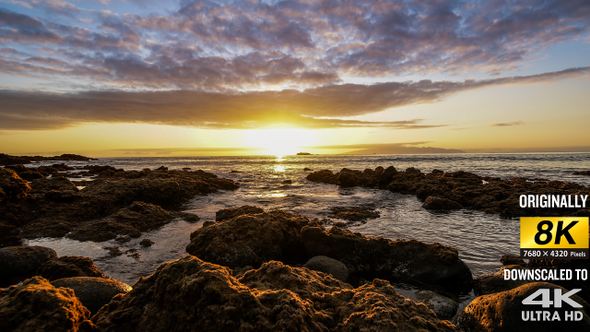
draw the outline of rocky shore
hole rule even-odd
[[[202,227],[185,236],[190,239],[184,258],[161,264],[154,273],[130,286],[111,278],[98,269],[90,257],[59,256],[50,248],[22,246],[21,239],[43,236],[68,237],[82,241],[100,241],[138,237],[144,231],[161,226],[176,218],[195,222],[199,217],[180,213],[181,204],[197,195],[238,188],[235,182],[201,171],[171,171],[163,167],[154,170],[126,171],[107,166],[84,166],[78,170],[94,180],[75,184],[59,174],[68,166],[57,164],[45,169],[33,169],[18,165],[0,169],[0,288],[0,314],[0,331],[191,331],[196,329],[210,331],[519,331],[590,330],[590,291],[585,282],[562,282],[548,283],[504,281],[502,275],[503,269],[589,269],[588,260],[533,260],[526,262],[515,256],[501,257],[504,266],[500,271],[475,278],[456,249],[437,243],[369,237],[345,229],[346,223],[328,229],[318,220],[280,210],[265,211],[253,205],[217,211],[215,219],[205,221]],[[411,168],[404,171],[379,167],[375,170],[355,171],[344,169],[337,173],[322,171],[310,173],[307,179],[346,187],[357,186],[374,187],[417,196],[428,210],[472,208],[509,217],[536,214],[535,209],[519,209],[517,195],[531,193],[586,194],[588,187],[555,181],[501,180],[463,172],[446,173],[436,170],[427,174]],[[540,288],[583,289],[571,298],[583,304],[583,319],[575,322],[540,323],[528,324],[521,319],[522,300]],[[363,221],[379,216],[369,207],[356,208],[338,207],[332,210],[340,219]],[[413,285],[418,303],[399,294],[394,286],[400,283]],[[478,297],[464,309],[458,310],[459,297],[473,290]],[[566,210],[570,215],[587,215],[588,209]],[[145,238],[141,245],[149,246],[153,243]]]

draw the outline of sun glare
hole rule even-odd
[[[292,155],[302,151],[303,148],[313,144],[315,140],[315,133],[310,130],[289,128],[287,129],[270,129],[250,130],[247,134],[248,144],[252,147],[264,149],[264,153],[270,155],[274,155],[280,158],[285,155]]]

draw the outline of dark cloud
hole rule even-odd
[[[497,127],[504,127],[517,126],[525,124],[521,121],[513,121],[515,122],[497,123],[490,126]]]
[[[204,128],[261,128],[271,125],[282,125],[311,128],[360,127],[379,127],[405,129],[421,129],[441,126],[437,124],[429,124],[419,119],[407,121],[361,121],[349,118],[382,111],[394,107],[437,101],[457,92],[494,85],[544,82],[590,74],[590,66],[532,76],[508,77],[486,80],[457,82],[424,80],[416,82],[374,84],[370,85],[346,84],[323,86],[304,90],[256,91],[239,92],[231,90],[223,92],[214,92],[186,90],[128,92],[116,91],[95,91],[61,94],[55,93],[0,90],[0,98],[3,106],[0,110],[0,129],[48,129],[93,122],[110,123],[140,123],[163,124]]]

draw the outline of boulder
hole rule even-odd
[[[229,208],[220,210],[216,212],[216,216],[215,221],[221,221],[233,218],[242,215],[264,213],[263,209],[254,206],[250,206],[246,205],[238,208]]]
[[[534,332],[575,331],[590,331],[590,318],[587,313],[590,308],[584,300],[575,294],[568,298],[583,305],[582,312],[584,318],[580,321],[565,321],[565,312],[573,309],[569,304],[565,304],[560,308],[553,307],[549,310],[551,319],[556,311],[560,317],[560,321],[546,321],[537,317],[535,312],[539,312],[544,309],[539,305],[524,305],[522,301],[540,289],[549,289],[552,295],[555,289],[561,289],[562,295],[569,291],[553,284],[542,282],[533,282],[510,290],[478,297],[471,302],[453,321],[461,331],[483,332],[492,331],[496,332],[505,331]],[[530,319],[530,314],[535,315],[534,321]]]
[[[440,321],[425,305],[418,305],[396,293],[395,289],[386,281],[376,280],[371,284],[356,289],[325,274],[302,268],[293,268],[278,262],[267,262],[257,270],[250,270],[239,279],[232,277],[230,270],[221,266],[205,262],[193,256],[187,256],[176,261],[162,264],[151,277],[140,279],[129,293],[116,296],[92,318],[98,329],[106,331],[194,331],[195,327],[205,331],[351,331],[420,330],[457,331],[449,321]]]
[[[0,279],[3,279],[34,272],[44,263],[51,259],[56,258],[57,254],[53,249],[39,246],[14,246],[8,247],[0,248]]]
[[[6,199],[17,198],[21,198],[26,197],[31,188],[28,183],[28,182],[19,177],[15,171],[10,169],[4,168],[0,168],[0,202]]]
[[[101,307],[110,302],[113,297],[118,294],[122,294],[126,293],[132,289],[129,285],[112,279],[99,278],[95,277],[72,277],[68,278],[64,278],[52,281],[51,284],[55,287],[71,288],[74,291],[75,295],[86,308],[92,313],[96,313]]]
[[[80,256],[61,256],[61,257],[50,260],[44,263],[37,269],[36,274],[41,276],[50,281],[64,278],[82,276],[105,278],[109,278],[98,269],[91,258]]]
[[[351,221],[365,221],[369,219],[374,219],[380,217],[380,213],[369,208],[365,207],[353,207],[349,208],[343,207],[332,207],[333,215],[328,216],[331,218],[336,218]]]
[[[457,250],[451,247],[442,245],[438,243],[429,244],[413,240],[400,240],[392,241],[381,237],[371,238],[336,227],[332,228],[328,231],[318,226],[306,226],[300,231],[308,256],[324,255],[343,262],[348,268],[351,273],[369,280],[380,278],[393,281],[399,281],[417,285],[424,284],[438,285],[451,290],[467,290],[471,289],[472,276],[471,272],[465,263],[459,259]]]
[[[297,262],[304,263],[307,259],[301,236],[301,228],[311,222],[304,217],[277,210],[266,213],[257,213],[258,208],[242,207],[234,211],[256,211],[256,214],[241,214],[227,220],[198,229],[190,235],[191,242],[186,248],[187,252],[204,260],[233,268],[248,265],[259,267],[262,263],[272,260],[280,260],[286,262]]]
[[[473,280],[473,287],[476,295],[483,295],[501,292],[519,287],[530,282],[526,280],[504,280],[503,274],[505,269],[523,269],[523,267],[516,265],[506,265],[508,266],[503,266],[500,270],[494,273],[480,275]]]
[[[439,319],[450,319],[454,317],[460,304],[457,301],[448,297],[441,295],[429,290],[421,290],[415,293],[417,300],[423,303],[436,314]]]
[[[315,182],[319,182],[333,184],[339,184],[338,175],[335,175],[332,171],[328,170],[319,170],[321,171],[313,172],[311,173],[306,176],[306,179]]]
[[[423,205],[424,209],[435,210],[454,210],[463,208],[462,205],[452,200],[445,198],[434,196],[429,196],[425,201]]]
[[[54,331],[58,332],[65,331],[71,332],[80,331],[93,331],[93,324],[89,321],[90,311],[82,305],[71,289],[54,287],[46,280],[40,277],[33,277],[16,286],[5,289],[0,289],[0,331]]]
[[[341,281],[346,282],[348,278],[349,274],[348,268],[343,263],[339,261],[326,256],[315,256],[308,260],[307,263],[303,266],[311,270],[320,271],[331,275],[335,278]]]

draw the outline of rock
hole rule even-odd
[[[459,306],[459,303],[453,299],[436,293],[428,290],[419,290],[415,295],[417,299],[423,303],[436,314],[439,319],[450,319],[454,317],[456,313]]]
[[[347,267],[343,263],[339,261],[326,256],[315,256],[308,260],[304,267],[317,271],[320,271],[331,275],[335,278],[341,281],[346,282],[348,278],[349,272]]]
[[[57,257],[56,253],[53,249],[39,246],[15,246],[11,247],[0,248],[0,279],[8,278],[36,271],[41,265],[49,260]]]
[[[84,161],[97,160],[90,158],[73,154],[63,154],[59,156],[50,157],[38,156],[13,156],[2,153],[0,153],[0,165],[6,165],[27,164],[35,161],[58,160],[64,160],[71,161],[69,160],[80,161]]]
[[[590,170],[586,170],[588,171],[576,171],[571,174],[575,175],[585,175],[590,176]]]
[[[17,199],[26,197],[31,188],[27,182],[18,176],[14,170],[4,168],[0,168],[0,202],[6,199]]]
[[[0,247],[18,246],[22,246],[23,244],[20,230],[16,227],[5,222],[0,221]]]
[[[462,205],[456,202],[449,199],[435,196],[429,196],[425,201],[423,205],[424,209],[435,210],[454,210],[463,208]]]
[[[242,215],[264,213],[263,209],[254,206],[250,206],[246,205],[238,208],[233,208],[223,209],[216,212],[216,216],[215,221],[221,221],[233,218]]]
[[[88,320],[90,316],[89,310],[82,305],[71,289],[54,287],[46,280],[40,277],[34,277],[17,286],[12,286],[7,289],[0,289],[0,331],[54,331],[58,332],[65,331],[72,332],[84,330],[89,331],[93,330],[93,324]]]
[[[112,279],[99,278],[95,277],[84,277],[73,277],[60,279],[52,281],[51,283],[55,288],[60,287],[69,288],[73,290],[76,296],[80,301],[91,313],[95,313],[104,305],[110,302],[113,297],[118,294],[122,294],[126,293],[132,289],[129,285]]]
[[[392,241],[381,237],[369,238],[359,233],[355,233],[334,226],[328,231],[318,226],[306,226],[300,231],[308,256],[324,255],[343,262],[352,274],[368,280],[375,278],[404,282],[416,285],[424,284],[437,285],[449,290],[471,290],[472,274],[466,264],[458,258],[458,253],[454,248],[437,243],[429,244],[413,240],[400,240]]]
[[[81,241],[94,241],[99,242],[115,238],[119,235],[128,236],[134,238],[141,236],[141,231],[146,231],[164,225],[173,219],[173,215],[159,206],[142,202],[135,202],[129,206],[120,210],[107,219],[92,222],[85,224],[66,236]]]
[[[342,219],[350,221],[365,221],[369,219],[374,219],[380,217],[380,213],[366,207],[354,207],[350,208],[340,207],[333,207],[332,210],[334,214],[328,217],[332,218]]]
[[[200,217],[195,214],[192,213],[180,212],[176,214],[178,216],[187,222],[192,223],[196,222],[200,220]]]
[[[120,256],[124,253],[117,247],[107,247],[109,248],[104,248],[109,250],[109,255],[112,256]]]
[[[280,260],[286,262],[305,262],[308,258],[305,253],[305,249],[301,237],[301,228],[310,223],[309,219],[282,211],[275,211],[252,214],[240,214],[245,211],[262,211],[261,209],[249,206],[245,206],[237,209],[228,209],[235,217],[197,230],[190,235],[191,242],[186,248],[187,252],[204,260],[233,268],[246,265],[258,267],[263,263],[272,260]],[[218,211],[217,216],[221,215]]]
[[[123,235],[121,236],[117,236],[115,239],[116,242],[121,243],[126,243],[132,240],[132,237],[128,235]]]
[[[527,265],[526,261],[525,263],[522,258],[518,256],[510,255],[503,255],[500,260],[503,265],[503,266],[512,265],[526,266]]]
[[[146,238],[146,239],[141,240],[140,245],[143,247],[149,247],[155,243],[155,242],[150,239]]]
[[[292,184],[293,182],[294,181],[288,179],[283,181],[282,180],[282,184]]]
[[[338,176],[333,173],[332,171],[328,170],[323,170],[315,172],[314,172],[307,175],[305,179],[315,182],[320,182],[334,184],[339,184]]]
[[[383,189],[387,188],[387,185],[392,181],[393,177],[397,172],[397,171],[393,166],[389,166],[388,168],[384,170],[382,174],[379,176],[378,183],[379,188]]]
[[[378,331],[395,330],[409,331],[418,330],[456,331],[453,325],[446,321],[439,321],[431,311],[423,305],[418,305],[396,293],[395,289],[386,281],[376,280],[371,284],[356,289],[325,274],[302,268],[293,268],[278,262],[266,262],[260,269],[247,271],[240,279],[233,278],[230,270],[221,266],[205,262],[193,256],[187,256],[179,260],[161,265],[151,277],[140,279],[129,293],[117,296],[92,318],[98,329],[106,331],[193,331],[196,327],[205,331]]]
[[[76,185],[66,178],[62,176],[54,177],[48,179],[42,178],[32,181],[31,185],[32,189],[31,193],[40,193],[45,194],[52,191],[63,192],[78,192],[79,190]]]
[[[474,277],[473,286],[476,295],[484,295],[489,294],[496,293],[508,290],[521,286],[530,282],[526,280],[504,280],[503,274],[505,269],[522,269],[522,267],[515,265],[503,266],[499,271],[494,273],[486,274],[481,275],[475,278]]]
[[[61,257],[49,260],[41,265],[36,271],[37,275],[39,275],[50,281],[64,278],[82,276],[105,278],[109,278],[98,269],[91,258],[80,256],[61,256]]]
[[[46,177],[36,168],[28,168],[21,164],[17,165],[9,166],[5,166],[15,171],[18,175],[20,177],[25,180],[30,181],[41,178],[42,178]]]
[[[307,167],[306,167],[302,170],[305,171],[312,171],[312,169]]]
[[[545,321],[535,318],[535,321],[523,320],[523,315],[543,309],[539,306],[531,306],[522,304],[523,300],[540,289],[549,289],[551,294],[555,293],[553,289],[561,289],[563,294],[567,293],[567,290],[553,284],[542,282],[534,282],[503,292],[481,296],[473,300],[453,321],[461,331],[517,331],[521,332],[586,331],[590,330],[590,318],[587,313],[590,308],[582,298],[574,294],[569,298],[584,305],[583,320],[575,322],[565,320],[565,312],[572,309],[569,305],[565,305],[560,308],[552,307],[550,311],[552,316],[555,311],[561,316],[560,321]]]

